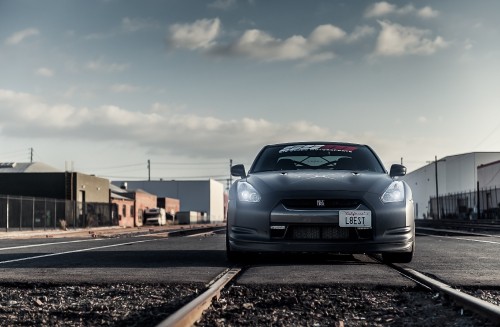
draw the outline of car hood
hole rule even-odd
[[[271,192],[310,191],[336,191],[359,192],[370,192],[382,194],[393,180],[387,174],[370,172],[334,171],[308,171],[304,170],[302,171],[281,171],[265,172],[250,174],[246,180],[260,191],[264,193]]]

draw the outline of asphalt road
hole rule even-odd
[[[158,235],[122,238],[98,239],[56,239],[0,240],[0,282],[96,283],[124,282],[131,283],[208,283],[228,267],[225,257],[225,235],[216,235],[166,238]],[[237,282],[244,284],[316,284],[410,286],[410,282],[389,268],[364,255],[344,256],[301,256],[267,256],[250,263]],[[500,239],[491,237],[451,237],[417,236],[417,253],[413,262],[404,266],[428,273],[447,283],[466,286],[500,286]]]
[[[421,272],[425,272],[448,284],[453,286],[496,287],[500,287],[500,237],[496,236],[435,236],[431,235],[425,236],[421,235],[417,237],[417,248],[416,255],[411,263],[402,266],[408,267]]]

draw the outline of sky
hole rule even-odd
[[[72,170],[116,180],[148,179],[148,159],[151,180],[215,179],[225,182],[229,177],[230,160],[249,166],[260,148],[267,144],[300,141],[339,141],[368,144],[374,149],[388,170],[391,164],[403,162],[410,172],[439,157],[477,151],[500,151],[500,2],[495,0],[386,1],[286,0],[156,0],[130,1],[108,0],[0,0],[0,162],[40,161],[62,170]]]

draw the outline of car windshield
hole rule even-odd
[[[385,173],[385,171],[378,159],[368,147],[360,145],[329,143],[331,144],[312,144],[282,145],[269,146],[263,149],[253,164],[250,172],[255,173],[267,171],[298,170],[310,170],[312,169],[366,171]]]

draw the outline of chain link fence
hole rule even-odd
[[[110,204],[104,203],[84,203],[66,200],[62,200],[42,198],[0,195],[0,229],[11,230],[61,229],[76,228],[81,228],[118,225],[118,222],[111,218],[111,208]]]
[[[500,188],[490,188],[488,189],[482,189],[473,191],[449,194],[442,196],[437,197],[430,197],[430,209],[429,216],[437,218],[438,206],[440,214],[439,217],[442,219],[464,219],[468,220],[481,219],[500,221]]]

